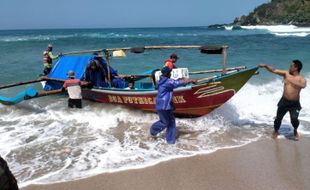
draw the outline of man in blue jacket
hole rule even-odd
[[[174,115],[173,110],[174,110],[173,101],[173,89],[187,84],[192,82],[196,82],[195,80],[183,79],[176,80],[170,79],[171,73],[172,70],[168,67],[164,67],[161,71],[162,74],[158,83],[158,93],[156,99],[156,109],[157,113],[159,116],[159,121],[156,122],[151,126],[150,131],[151,136],[155,136],[162,131],[167,128],[166,135],[166,140],[168,144],[174,144],[176,139],[176,124]]]
[[[106,79],[106,74],[101,63],[100,63],[96,60],[91,60],[87,66],[85,71],[84,73],[83,80],[89,82],[89,87],[104,87],[108,86]]]

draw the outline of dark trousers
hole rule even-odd
[[[82,99],[70,99],[69,97],[68,102],[68,107],[70,108],[74,108],[74,107],[78,108],[82,108]]]
[[[157,112],[159,116],[159,121],[155,122],[151,127],[150,130],[150,134],[154,136],[156,135],[165,129],[167,129],[166,134],[166,139],[167,143],[172,144],[174,144],[176,139],[176,126],[175,117],[173,111],[174,110],[157,110]]]
[[[288,112],[290,113],[290,117],[291,123],[294,128],[294,135],[298,134],[297,133],[297,129],[299,125],[299,121],[298,119],[301,108],[299,101],[292,101],[288,100],[283,97],[282,97],[279,102],[278,104],[278,108],[276,117],[274,123],[274,129],[277,133],[281,125],[284,115]]]
[[[52,69],[52,67],[44,67],[43,73],[44,75],[48,75]]]

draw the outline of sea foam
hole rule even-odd
[[[149,136],[149,128],[158,118],[157,114],[143,112],[122,107],[85,101],[83,109],[78,110],[66,108],[66,98],[59,97],[52,99],[36,99],[11,107],[0,105],[1,115],[0,121],[2,125],[0,129],[1,137],[0,141],[1,145],[0,153],[9,163],[19,182],[21,187],[34,183],[48,183],[73,180],[87,177],[106,172],[112,172],[134,168],[140,168],[156,164],[165,160],[205,153],[210,153],[219,149],[236,147],[255,141],[263,136],[269,136],[273,129],[273,119],[275,115],[277,102],[281,97],[283,81],[279,78],[263,84],[247,83],[231,100],[213,112],[203,117],[191,119],[177,119],[178,137],[176,145],[167,145],[165,141],[165,133],[160,134],[156,140]],[[302,135],[308,135],[310,130],[309,114],[310,102],[305,97],[310,92],[307,88],[302,91],[301,97],[303,109],[300,116],[301,122],[300,131]],[[283,121],[282,133],[287,134],[292,133],[288,114]],[[309,73],[305,78],[310,79]]]
[[[64,35],[50,35],[46,34],[44,35],[38,34],[40,35],[27,35],[13,36],[7,35],[9,36],[0,36],[0,42],[15,42],[32,41],[48,41],[60,39],[73,38],[78,36],[76,34]]]
[[[242,29],[253,30],[266,30],[275,35],[280,36],[291,36],[304,37],[309,35],[310,33],[310,27],[298,27],[294,25],[275,25],[271,26],[263,25],[258,25],[256,26],[241,26]]]

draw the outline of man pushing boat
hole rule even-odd
[[[306,87],[306,81],[303,76],[299,75],[302,68],[302,63],[298,60],[293,60],[288,71],[276,69],[266,64],[261,64],[258,66],[265,68],[270,72],[284,77],[284,89],[282,97],[278,104],[278,108],[276,117],[274,121],[274,127],[273,138],[277,138],[279,134],[278,130],[279,130],[283,118],[285,114],[289,111],[290,113],[291,123],[294,128],[294,139],[299,141],[299,135],[297,131],[299,124],[298,116],[301,109],[300,100],[300,90]]]
[[[161,71],[162,74],[158,83],[158,93],[156,99],[156,111],[159,116],[159,121],[153,123],[150,129],[150,134],[154,137],[159,133],[165,129],[167,130],[166,135],[166,140],[168,144],[174,144],[176,139],[176,126],[175,117],[173,111],[175,109],[173,103],[173,89],[179,87],[179,86],[183,86],[189,83],[194,83],[198,80],[192,80],[184,78],[185,79],[180,79],[176,80],[170,79],[172,70],[168,67],[164,67]]]

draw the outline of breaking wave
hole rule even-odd
[[[277,36],[288,36],[305,37],[309,35],[310,35],[310,27],[299,27],[292,25],[280,25],[270,26],[262,25],[258,25],[256,26],[241,26],[242,29],[251,30],[265,30]]]
[[[39,31],[35,31],[32,33],[26,34],[19,34],[18,30],[16,35],[12,35],[8,33],[4,34],[0,34],[0,42],[5,42],[9,43],[14,42],[24,42],[31,41],[29,42],[52,41],[70,39],[112,39],[125,38],[142,39],[146,38],[151,39],[174,38],[191,37],[202,37],[223,35],[225,36],[230,35],[234,36],[243,35],[249,35],[272,34],[278,36],[287,36],[304,37],[309,36],[310,32],[310,27],[297,27],[293,25],[264,26],[230,26],[220,26],[215,29],[217,30],[200,27],[194,27],[187,31],[186,29],[179,33],[179,29],[173,29],[167,28],[165,32],[158,32],[156,29],[152,30],[143,31],[139,30],[127,30],[121,29],[113,31],[103,29],[95,31],[91,30],[84,30],[80,31],[70,30],[56,31],[53,33],[48,33],[50,32],[45,30]],[[221,32],[217,29],[224,30]]]
[[[0,36],[0,42],[17,42],[38,41],[51,41],[69,39],[81,38],[92,39],[108,39],[129,38],[153,38],[172,37],[186,37],[191,36],[195,37],[201,34],[183,33],[172,33],[174,34],[167,33],[163,33],[159,34],[155,33],[129,33],[131,32],[125,33],[120,33],[114,32],[110,33],[102,32],[83,32],[81,33],[64,34],[54,35],[40,35],[42,34],[37,35],[31,34],[32,35],[12,36]]]
[[[265,34],[272,34],[276,36],[281,36],[285,37],[289,36],[298,37],[305,37],[310,35],[310,27],[298,27],[294,25],[277,25],[269,26],[265,25],[247,26],[228,25],[224,26],[218,27],[218,29],[223,29],[227,31],[233,31],[237,34],[239,30],[243,30],[250,31],[246,34],[250,35]]]

